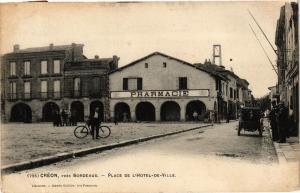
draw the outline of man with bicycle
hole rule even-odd
[[[101,118],[100,116],[101,116],[99,112],[99,107],[97,107],[96,106],[95,111],[91,112],[89,119],[90,121],[91,129],[92,139],[99,139],[99,127],[101,122]]]

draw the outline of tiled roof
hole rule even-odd
[[[120,71],[131,66],[136,64],[152,56],[156,55],[160,55],[166,57],[170,59],[175,60],[181,63],[192,67],[198,70],[203,71],[209,74],[214,76],[218,76],[218,74],[212,72],[207,69],[200,67],[199,67],[188,62],[182,60],[165,54],[160,52],[154,52],[150,54],[137,60],[130,63],[115,70],[110,72],[109,74],[111,74],[115,72]],[[223,76],[219,78],[225,79],[227,78]]]
[[[27,48],[18,50],[14,52],[11,53],[23,53],[38,52],[55,51],[59,51],[68,50],[72,49],[73,46],[71,44],[69,45],[57,45],[40,47]],[[76,47],[81,46],[85,46],[82,44],[75,44]]]

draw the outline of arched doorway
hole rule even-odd
[[[204,116],[206,112],[206,107],[204,103],[198,100],[194,101],[192,101],[187,104],[186,109],[186,119],[187,121],[191,121],[194,120],[193,113],[196,112],[198,116],[198,119],[196,120],[203,120],[204,118]]]
[[[176,102],[172,101],[168,101],[164,103],[163,103],[161,107],[161,121],[180,121],[180,107]]]
[[[31,109],[27,104],[23,103],[19,103],[15,105],[14,105],[11,110],[10,122],[21,122],[28,123],[32,122],[32,113]]]
[[[135,110],[136,115],[136,119],[139,121],[155,121],[155,108],[152,103],[148,102],[140,102],[136,107],[136,112]]]
[[[71,103],[71,114],[77,122],[81,122],[84,121],[84,106],[82,102],[78,101],[75,101]]]
[[[55,117],[55,112],[59,112],[59,107],[56,103],[52,102],[50,102],[46,103],[43,107],[42,114],[42,121],[49,122],[53,121]]]
[[[119,102],[121,103],[117,103],[114,108],[114,119],[115,117],[116,121],[121,122],[125,122],[130,121],[131,117],[130,109],[129,105],[123,102]]]
[[[99,114],[101,118],[102,122],[104,119],[103,120],[104,116],[104,107],[102,103],[103,102],[98,101],[94,101],[90,103],[90,114],[95,111],[96,107],[100,108],[99,109]]]

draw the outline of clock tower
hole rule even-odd
[[[221,45],[213,45],[213,63],[217,65],[222,66],[222,60],[221,49]]]

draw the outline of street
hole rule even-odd
[[[299,167],[296,163],[284,166],[278,165],[274,148],[267,131],[264,132],[263,138],[258,137],[256,133],[247,133],[237,136],[236,128],[237,122],[218,124],[213,126],[176,135],[148,141],[142,143],[70,160],[47,166],[4,176],[4,181],[7,186],[19,180],[24,182],[21,187],[15,187],[14,192],[21,192],[25,187],[32,192],[41,192],[43,188],[51,188],[52,192],[61,192],[60,187],[65,187],[63,191],[78,192],[84,191],[91,192],[98,192],[117,191],[128,192],[136,191],[143,192],[147,186],[147,192],[156,192],[160,191],[167,192],[180,192],[204,190],[209,191],[276,191],[292,190],[296,187],[298,180],[297,171]]]

